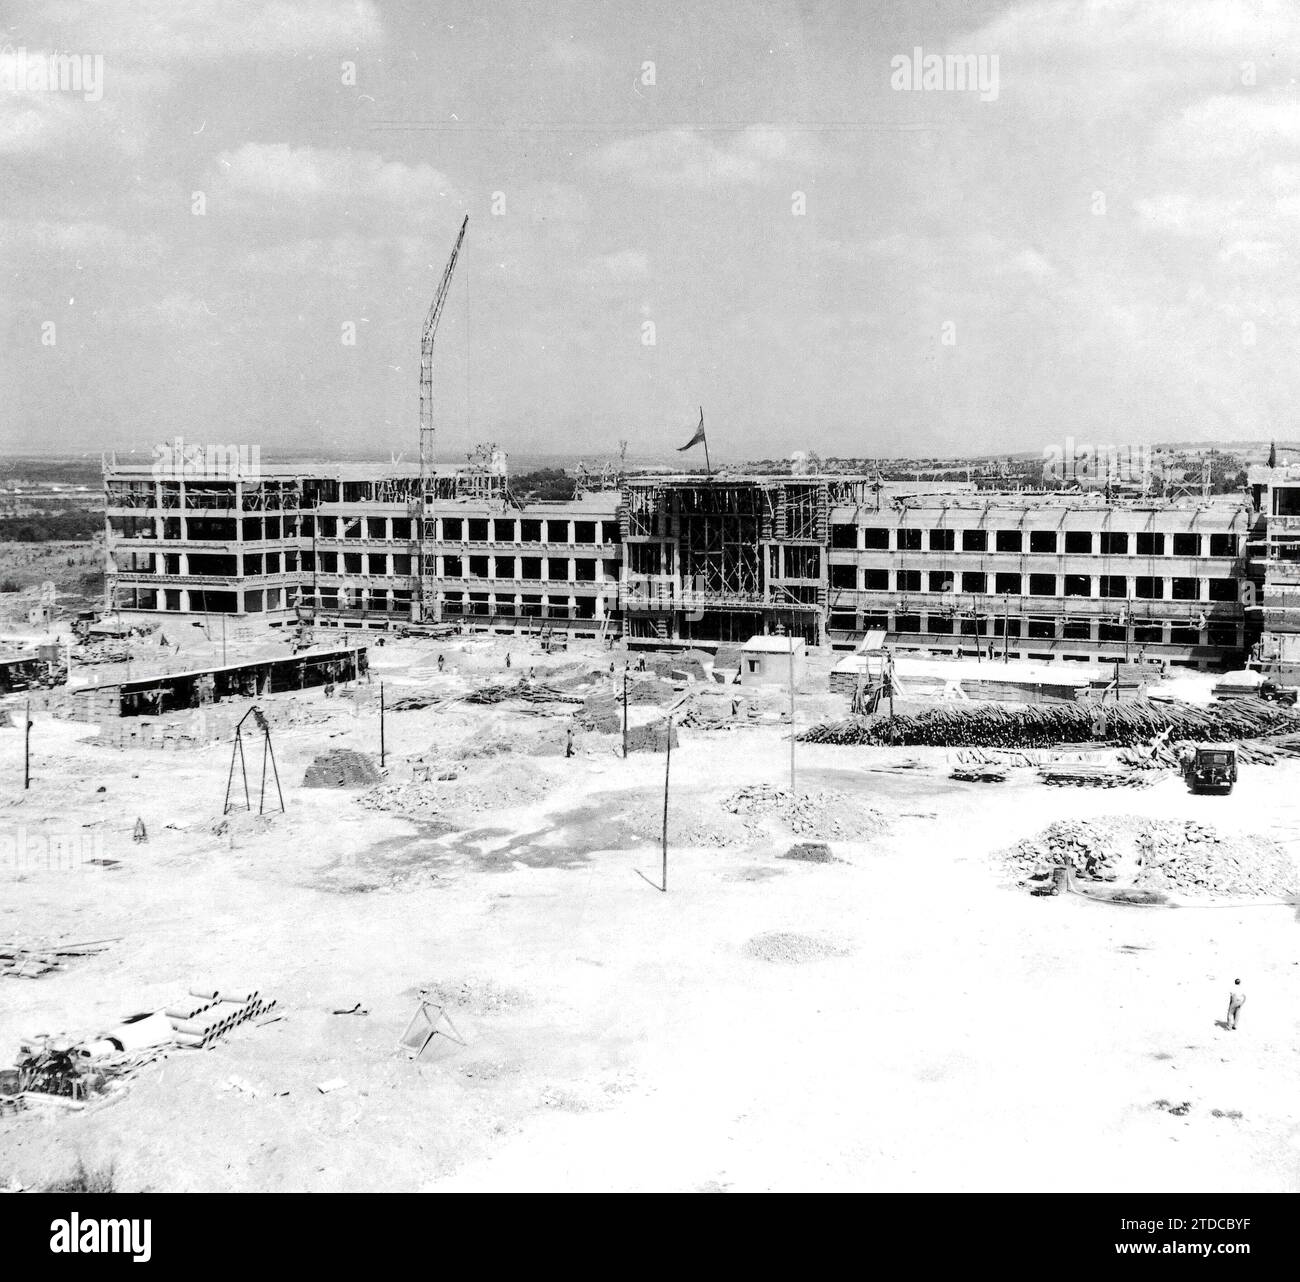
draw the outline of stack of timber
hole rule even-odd
[[[986,704],[972,704],[876,718],[855,718],[813,726],[799,737],[806,742],[845,745],[920,745],[1007,748],[1017,749],[1049,747],[1066,743],[1097,743],[1109,746],[1145,745],[1157,735],[1192,742],[1216,742],[1300,732],[1300,712],[1255,699],[1238,699],[1204,707],[1141,700],[1126,704],[1087,705],[1083,704],[1010,707]]]

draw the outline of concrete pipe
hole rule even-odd
[[[175,1034],[171,1024],[163,1013],[158,1012],[138,1020],[120,1025],[108,1033],[107,1037],[124,1051],[148,1048],[168,1043],[174,1039]]]
[[[218,1000],[220,995],[218,990],[214,989],[199,989],[193,988],[189,990],[189,996],[197,998],[203,998],[212,1001]]]
[[[171,1020],[188,1020],[208,1009],[215,1003],[210,999],[200,999],[196,998],[190,1001],[166,1008],[165,1013]]]

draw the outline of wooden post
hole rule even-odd
[[[385,703],[384,684],[381,680],[380,685],[380,735],[381,769],[385,768]]]
[[[30,784],[30,754],[29,750],[31,722],[30,707],[30,699],[28,699],[25,706],[24,723],[24,789],[28,791]]]
[[[665,780],[662,835],[662,869],[661,890],[666,894],[667,886],[668,852],[668,813],[671,752],[672,719],[671,714],[667,717],[666,726],[667,733],[666,739]]]
[[[1008,654],[1009,634],[1009,603],[1010,593],[1008,592],[1004,598],[1004,655],[1003,653],[1004,665],[1009,662]]]
[[[628,675],[626,666],[623,675],[623,703],[622,736],[623,756],[625,760],[628,755],[628,692],[627,687]]]
[[[224,612],[221,617],[222,625],[222,663],[225,667],[227,663],[226,634],[226,617]]]

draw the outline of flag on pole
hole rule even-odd
[[[683,446],[678,448],[678,452],[683,452],[693,447],[706,441],[703,415],[701,407],[699,423],[695,432],[691,439]]]

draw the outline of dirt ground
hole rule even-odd
[[[159,752],[97,748],[92,727],[39,718],[33,731],[33,787],[22,791],[22,730],[0,727],[5,841],[102,833],[97,865],[45,869],[30,857],[0,861],[0,942],[116,940],[103,952],[36,979],[0,979],[0,1063],[36,1033],[90,1034],[204,985],[256,988],[279,999],[283,1020],[236,1030],[210,1051],[179,1050],[140,1072],[112,1106],[75,1114],[30,1111],[0,1119],[0,1180],[32,1186],[112,1162],[118,1188],[167,1190],[671,1189],[676,1190],[1300,1190],[1300,1098],[1293,1087],[1300,1039],[1300,911],[1285,901],[1203,902],[1151,908],[1032,896],[1012,886],[994,852],[1062,817],[1120,813],[1193,818],[1267,834],[1293,850],[1300,830],[1300,763],[1246,768],[1232,797],[1189,797],[1173,776],[1148,789],[1049,789],[1027,769],[998,785],[951,782],[944,750],[797,747],[798,788],[847,792],[887,820],[870,838],[831,842],[832,863],[783,858],[796,837],[724,812],[719,800],[745,783],[788,784],[791,755],[782,693],[771,693],[759,718],[722,730],[683,729],[671,761],[673,822],[686,832],[729,831],[732,844],[671,845],[665,895],[658,842],[641,818],[662,801],[663,755],[619,756],[617,735],[577,734],[576,753],[477,750],[530,741],[565,719],[516,703],[482,707],[453,702],[387,716],[388,781],[410,782],[413,764],[435,766],[418,818],[361,804],[366,789],[303,788],[307,766],[331,748],[379,754],[377,702],[302,694],[328,721],[274,732],[286,813],[220,824],[230,748]],[[467,639],[372,648],[372,673],[391,699],[414,693],[447,696],[536,667],[539,677],[583,658],[600,670],[624,657],[594,646],[548,659],[519,639]],[[422,987],[437,988],[466,1042],[413,1064],[396,1047]],[[799,695],[798,723],[845,713],[815,658]],[[1249,993],[1238,1032],[1219,1027],[1236,976]],[[150,840],[131,841],[138,816]]]

